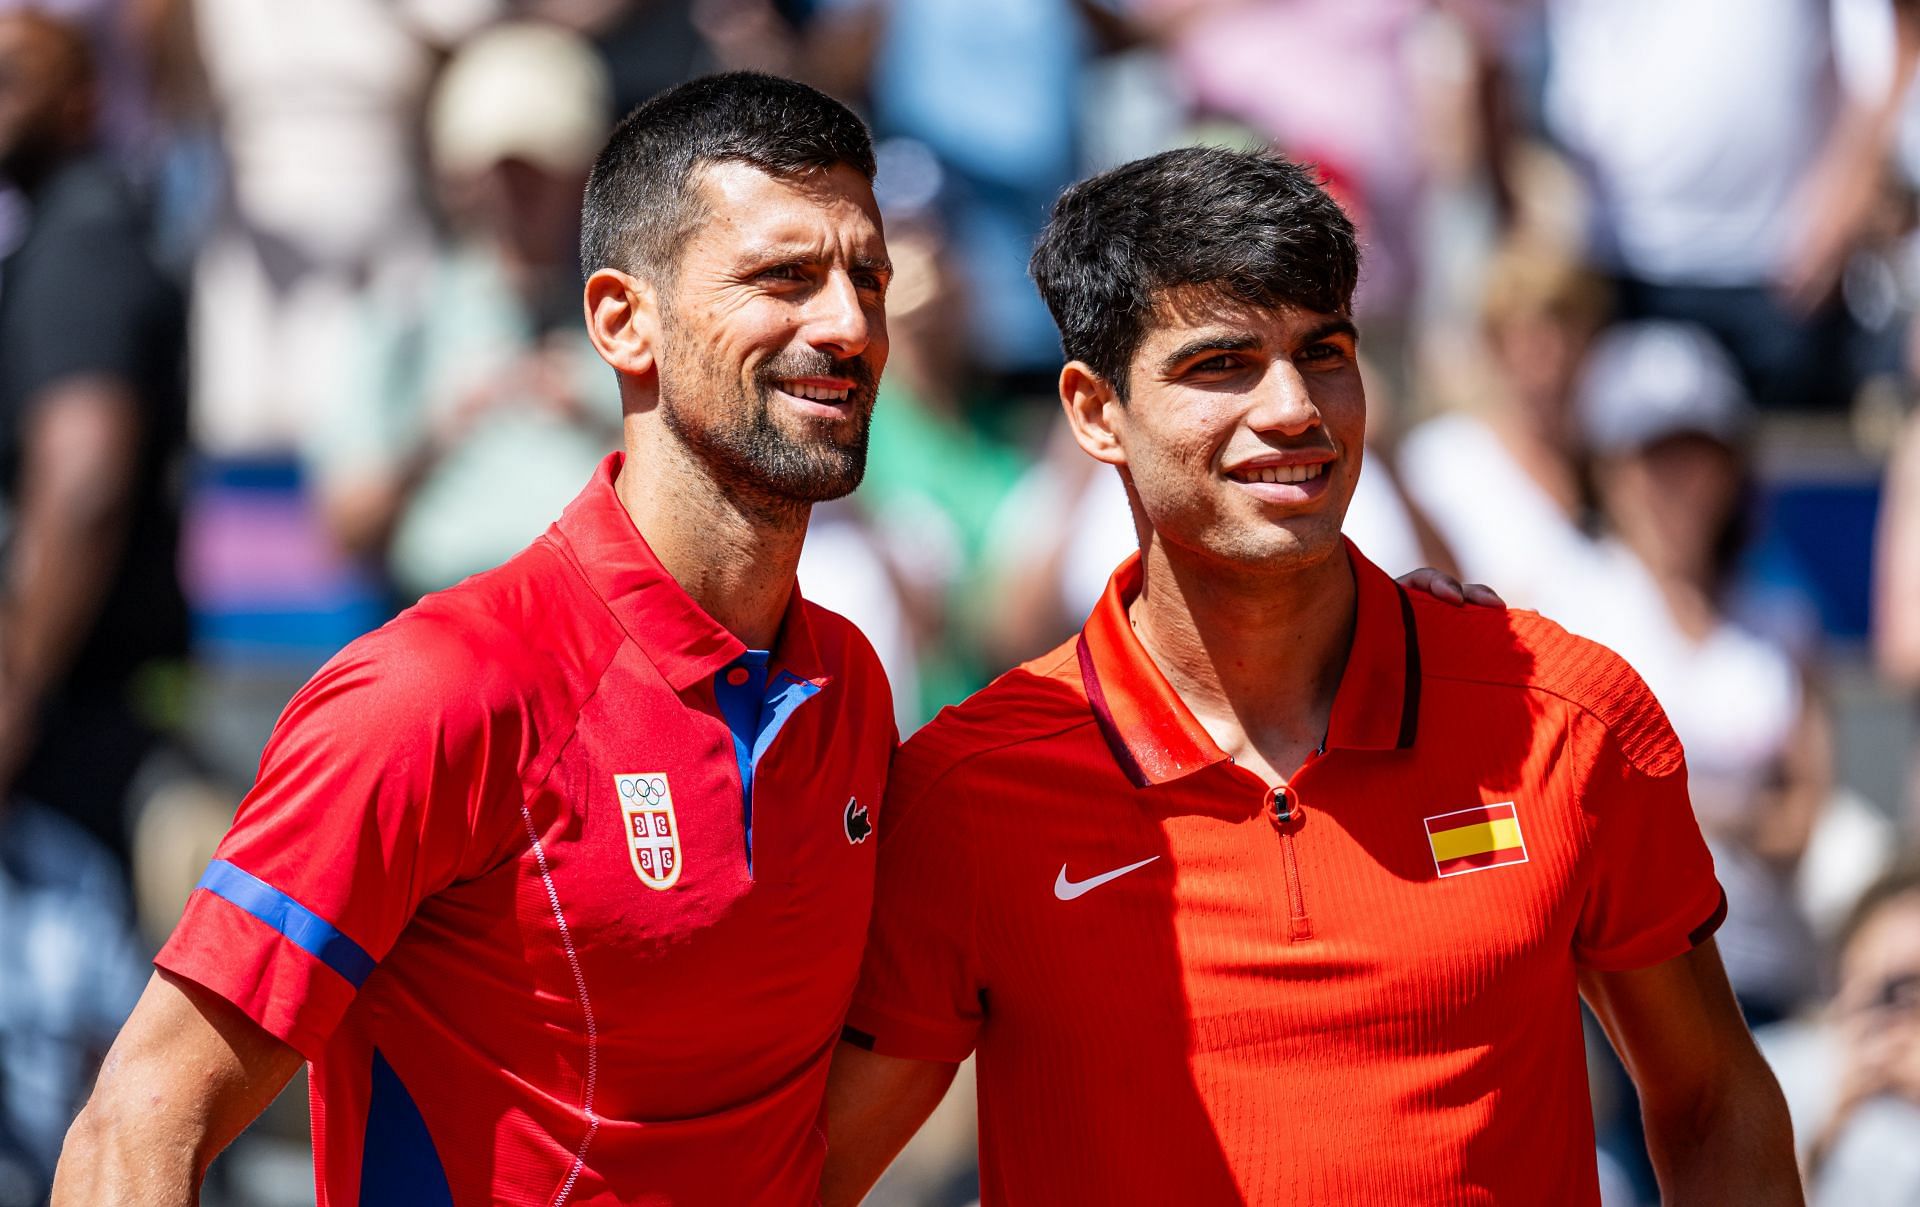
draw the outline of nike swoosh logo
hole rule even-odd
[[[1054,886],[1055,896],[1062,901],[1073,900],[1096,888],[1156,861],[1160,857],[1156,855],[1085,880],[1076,882],[1068,880],[1066,865],[1062,865]]]

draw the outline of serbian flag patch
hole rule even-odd
[[[1524,863],[1528,859],[1514,803],[1504,802],[1450,812],[1425,818],[1424,823],[1438,875],[1445,877],[1511,864]]]

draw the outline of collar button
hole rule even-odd
[[[746,684],[749,678],[749,673],[745,668],[736,666],[727,672],[726,681],[731,685],[737,687]]]

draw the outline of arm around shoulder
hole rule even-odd
[[[111,1203],[139,1207],[197,1203],[200,1183],[211,1161],[272,1101],[302,1063],[302,1056],[223,999],[189,980],[162,970],[156,974],[107,1055],[91,1097],[68,1132],[56,1176],[52,1202],[58,1207]]]
[[[1729,1203],[1798,1207],[1803,1201],[1785,1100],[1741,1017],[1714,943],[1709,939],[1686,953],[1647,968],[1622,971],[1586,970],[1580,988],[1625,1064],[1641,1097],[1648,1145],[1665,1203],[1675,1205]]]

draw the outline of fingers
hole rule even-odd
[[[1463,584],[1457,579],[1438,570],[1429,567],[1416,570],[1402,576],[1397,580],[1404,586],[1424,592],[1441,601],[1458,607],[1469,603],[1477,606],[1505,608],[1504,600],[1490,587],[1476,583]]]
[[[1444,602],[1459,606],[1464,602],[1465,597],[1460,583],[1452,577],[1432,568],[1421,568],[1402,576],[1398,581],[1410,588],[1422,591]]]
[[[1505,600],[1492,588],[1484,584],[1469,583],[1464,585],[1463,590],[1467,602],[1480,606],[1499,608],[1505,608]]]

